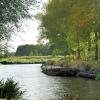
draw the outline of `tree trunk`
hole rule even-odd
[[[91,39],[90,34],[89,32],[89,36],[88,45],[88,51],[91,51]]]
[[[78,38],[78,54],[77,58],[80,59],[81,58],[80,51],[80,42]]]
[[[99,53],[98,48],[98,34],[99,33],[95,32],[95,60],[97,61],[99,57],[98,56]]]

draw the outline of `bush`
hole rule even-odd
[[[100,74],[96,74],[96,80],[100,80]]]
[[[21,99],[24,92],[25,91],[21,91],[19,85],[18,87],[18,83],[15,82],[11,79],[7,79],[4,83],[4,80],[1,80],[0,83],[0,98],[6,99],[5,98],[8,100],[13,100],[11,99],[17,100]]]

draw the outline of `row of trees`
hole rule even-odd
[[[41,37],[39,38],[43,39],[44,38],[49,39],[49,42],[54,46],[60,50],[69,52],[70,56],[71,54],[77,56],[77,59],[81,59],[83,54],[84,56],[85,57],[90,56],[91,60],[92,59],[98,60],[100,55],[99,52],[100,54],[100,0],[49,0],[48,4],[45,5],[45,10],[42,14],[38,14],[38,17],[41,21],[40,29],[41,31],[40,33]]]
[[[48,44],[43,44],[31,45],[25,44],[27,45],[22,45],[18,46],[17,50],[16,51],[15,56],[42,56],[55,55],[64,55],[64,53],[57,50],[58,49],[55,50],[51,45],[47,43]]]

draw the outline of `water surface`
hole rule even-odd
[[[60,77],[56,77],[48,76],[42,73],[41,71],[40,64],[22,64],[17,65],[4,65],[0,67],[0,79],[5,78],[3,79],[9,78],[13,78],[17,83],[18,81],[19,85],[23,88],[21,89],[26,91],[26,92],[24,96],[24,100],[59,100],[60,97],[64,94],[70,93],[76,96],[79,95],[80,95],[81,100],[100,100],[100,81],[89,80],[87,79],[76,78]]]

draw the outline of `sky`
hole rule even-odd
[[[12,40],[10,42],[11,47],[9,48],[11,52],[15,52],[17,48],[19,45],[28,44],[37,44],[37,41],[39,37],[39,28],[38,30],[39,25],[39,21],[35,20],[25,20],[23,23],[21,28],[23,29],[23,33],[22,31],[20,32],[16,32],[17,35],[12,35]],[[41,0],[40,8],[41,6],[42,8],[42,2],[45,3],[43,2],[47,2],[47,0]],[[32,12],[35,13],[39,12],[42,10],[38,9],[40,10],[35,10],[35,12],[31,11],[32,14]]]
[[[39,32],[38,28],[39,24],[38,22],[34,20],[35,21],[31,20],[28,20],[26,21],[22,24],[22,27],[23,31],[18,32],[14,33],[17,35],[12,35],[12,40],[10,42],[11,48],[10,46],[10,51],[14,51],[14,53],[19,45],[28,44],[37,44],[37,41],[39,37]]]

